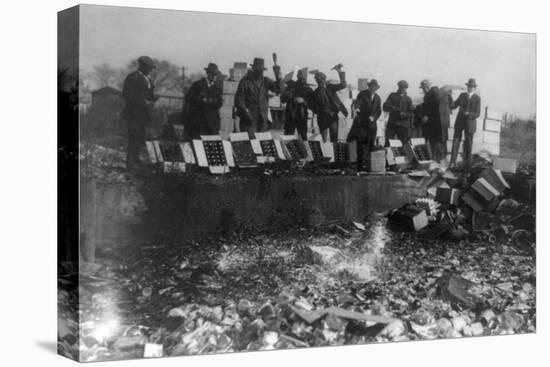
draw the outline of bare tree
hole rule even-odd
[[[155,86],[157,91],[163,91],[182,92],[183,88],[181,68],[166,60],[153,59],[157,67],[156,67],[151,74],[151,78]],[[134,60],[127,65],[124,73],[128,73],[138,68],[137,60]]]
[[[120,75],[120,71],[113,67],[108,63],[103,63],[95,66],[93,68],[92,76],[99,85],[99,87],[117,87],[119,83]]]

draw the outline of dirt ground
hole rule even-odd
[[[59,351],[63,354],[87,361],[305,347],[536,332],[536,277],[534,244],[523,246],[509,236],[490,241],[484,233],[471,233],[461,239],[422,239],[415,233],[388,230],[385,216],[373,215],[364,224],[341,223],[316,229],[295,228],[283,233],[259,233],[233,234],[225,238],[182,243],[158,243],[123,249],[103,249],[95,264],[81,264],[79,280],[75,275],[74,265],[65,263],[60,283],[59,303],[69,321],[60,319]],[[80,306],[80,329],[70,317],[78,302]]]

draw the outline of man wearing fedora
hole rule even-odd
[[[194,82],[191,86],[185,98],[185,133],[186,139],[198,139],[202,135],[215,135],[219,134],[220,126],[220,118],[219,111],[223,104],[222,95],[222,88],[216,80],[220,73],[217,65],[213,63],[209,63],[206,69],[206,77]]]
[[[470,78],[466,84],[467,91],[460,94],[456,101],[453,102],[452,109],[460,108],[455,121],[453,143],[451,156],[450,169],[455,167],[463,131],[464,133],[463,162],[465,167],[469,167],[471,163],[473,139],[474,134],[476,130],[476,125],[477,119],[480,115],[480,109],[481,101],[479,95],[475,93],[475,89],[477,86],[475,78]]]
[[[264,59],[260,58],[255,58],[251,66],[252,70],[239,82],[235,96],[235,105],[240,121],[240,130],[248,132],[251,139],[255,137],[255,132],[265,132],[268,128],[268,90],[276,93],[280,93],[282,86],[282,81],[280,73],[280,67],[274,64],[273,69],[275,76],[275,81],[269,78],[264,76],[265,67]]]
[[[386,146],[389,146],[389,139],[395,139],[395,136],[402,141],[403,145],[409,141],[409,132],[411,125],[411,120],[414,111],[411,98],[407,94],[408,82],[404,80],[398,81],[398,91],[390,93],[383,105],[383,109],[385,112],[389,112],[389,116],[385,132],[386,140]]]
[[[442,144],[447,142],[442,142],[443,136],[440,109],[440,103],[441,95],[438,87],[433,85],[427,78],[421,81],[419,88],[423,91],[424,95],[423,105],[421,110],[422,112],[422,129],[423,135],[430,147],[434,161],[440,162],[443,159]]]
[[[293,135],[296,129],[302,140],[307,141],[307,131],[308,107],[311,99],[312,89],[307,83],[308,68],[301,68],[297,74],[297,80],[287,82],[284,92],[281,95],[281,102],[286,103],[285,114],[285,126],[284,131],[285,135]]]
[[[147,124],[149,124],[151,119],[150,112],[150,105],[159,98],[154,95],[154,86],[150,78],[150,74],[156,66],[153,60],[148,56],[142,56],[138,58],[138,69],[130,74],[125,78],[122,91],[122,95],[126,103],[123,113],[124,118],[126,121],[128,135],[127,156],[127,169],[133,169],[136,165],[140,163],[140,151],[145,145],[145,133]]]
[[[317,122],[324,142],[327,142],[330,135],[330,142],[336,142],[338,138],[338,113],[341,112],[346,118],[348,115],[348,111],[336,93],[343,89],[347,88],[345,73],[342,69],[342,64],[338,64],[333,68],[338,72],[340,83],[336,84],[328,84],[324,73],[320,72],[315,72],[315,79],[318,86],[313,92],[311,102],[311,108],[317,116]]]
[[[381,104],[381,100],[379,96],[376,92],[380,87],[376,79],[372,79],[367,84],[368,88],[360,92],[356,97],[355,104],[358,113],[354,120],[347,138],[348,143],[356,139],[357,143],[357,165],[359,170],[363,169],[365,154],[371,151],[375,148],[375,144],[377,132],[377,121],[382,112]]]

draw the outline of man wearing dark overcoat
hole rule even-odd
[[[317,122],[324,142],[328,142],[329,136],[332,143],[338,141],[338,114],[341,112],[346,118],[348,115],[348,111],[336,93],[343,89],[347,88],[345,73],[342,69],[342,65],[340,64],[334,68],[338,73],[340,81],[338,84],[328,84],[326,78],[326,74],[318,71],[315,75],[315,79],[318,86],[314,91],[312,97],[312,109],[317,116]]]
[[[375,148],[375,143],[377,132],[377,121],[382,112],[381,104],[381,100],[379,96],[376,92],[380,87],[376,79],[372,79],[367,84],[368,88],[357,95],[355,102],[355,106],[358,112],[354,120],[347,138],[348,143],[356,139],[357,143],[357,165],[359,170],[363,169],[365,153],[369,152]]]
[[[131,73],[125,78],[123,86],[122,95],[126,103],[123,113],[126,122],[128,135],[127,156],[127,168],[132,169],[141,162],[139,157],[141,148],[145,146],[146,127],[150,123],[151,119],[150,109],[152,103],[158,99],[154,94],[154,86],[150,78],[150,74],[156,66],[153,60],[147,56],[142,56],[138,58],[138,70]]]
[[[251,139],[255,138],[255,132],[263,132],[268,130],[268,91],[276,93],[280,93],[283,87],[280,72],[280,68],[277,64],[272,67],[275,74],[275,81],[269,78],[264,76],[265,66],[264,58],[255,58],[251,66],[252,70],[239,82],[235,97],[235,105],[240,121],[240,130],[248,132]]]
[[[185,98],[185,123],[186,137],[189,139],[198,139],[202,135],[215,135],[219,134],[220,128],[220,116],[219,111],[223,104],[222,95],[222,89],[217,79],[220,73],[217,65],[213,63],[209,63],[206,69],[206,77],[194,82],[191,86]]]
[[[307,132],[308,110],[311,100],[312,90],[307,83],[307,68],[301,68],[298,72],[296,81],[290,81],[286,83],[285,89],[281,96],[281,102],[286,103],[285,112],[285,124],[284,131],[285,135],[293,135],[296,129],[302,140],[307,140]]]
[[[473,139],[476,129],[477,119],[480,115],[480,111],[481,101],[479,95],[475,93],[475,89],[477,86],[475,78],[470,78],[466,84],[467,88],[467,92],[461,93],[456,101],[453,102],[452,109],[460,108],[455,121],[453,143],[450,166],[450,168],[455,168],[460,144],[462,137],[463,132],[464,136],[463,160],[465,167],[469,167],[471,163]]]
[[[413,116],[413,106],[411,98],[407,95],[408,83],[404,80],[398,81],[398,91],[390,93],[383,105],[383,109],[385,112],[389,112],[389,116],[385,132],[386,142],[386,146],[389,146],[389,140],[397,138],[401,140],[403,144],[407,143],[409,140],[409,133],[411,126],[411,120]]]
[[[445,159],[450,152],[447,151],[447,142],[449,138],[448,134],[448,130],[450,126],[451,113],[451,109],[453,101],[451,94],[451,89],[443,87],[439,89],[441,93],[440,97],[440,116],[442,131],[442,154]]]
[[[440,162],[442,158],[442,144],[447,142],[442,141],[443,137],[440,110],[440,92],[438,86],[432,86],[431,82],[427,79],[421,81],[420,88],[424,94],[422,113],[422,132],[432,152],[432,156],[435,161]]]

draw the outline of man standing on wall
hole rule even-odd
[[[347,138],[348,143],[356,139],[357,143],[357,162],[358,170],[363,169],[365,154],[375,148],[375,143],[377,132],[377,121],[380,116],[382,111],[381,106],[381,100],[379,96],[376,92],[380,87],[376,79],[373,79],[367,83],[368,88],[360,92],[357,97],[355,103],[358,113],[354,121]]]
[[[343,89],[347,88],[345,73],[342,69],[342,63],[333,67],[339,74],[340,84],[328,84],[324,73],[318,71],[315,75],[315,79],[318,86],[313,93],[312,98],[312,110],[316,113],[318,125],[324,142],[328,142],[329,136],[331,142],[336,142],[338,138],[338,113],[341,112],[346,118],[348,115],[348,111],[336,93]]]
[[[442,139],[443,137],[440,110],[440,92],[438,86],[432,86],[431,82],[427,79],[421,81],[420,88],[424,94],[424,98],[422,112],[422,128],[423,134],[427,141],[432,152],[433,159],[439,163],[442,159]]]
[[[281,102],[286,103],[285,116],[285,126],[284,131],[285,135],[293,135],[296,129],[302,140],[307,141],[307,131],[308,109],[311,98],[312,90],[307,83],[307,68],[301,68],[298,72],[296,81],[288,81],[284,91],[281,96]]]
[[[383,109],[385,112],[389,112],[388,122],[386,128],[386,146],[389,146],[389,139],[395,139],[395,136],[402,141],[403,145],[409,141],[409,132],[411,125],[411,119],[413,115],[413,106],[411,98],[407,95],[408,83],[404,80],[398,81],[398,91],[390,93],[383,105]]]
[[[202,135],[215,135],[219,134],[220,126],[220,119],[219,110],[223,104],[222,95],[222,89],[216,79],[220,73],[217,65],[213,63],[209,63],[205,69],[207,77],[193,83],[185,97],[186,113],[185,119],[186,123],[185,130],[187,130],[185,135],[189,139],[198,139]]]
[[[465,167],[469,167],[471,163],[473,139],[476,128],[477,119],[480,115],[480,109],[481,101],[479,95],[475,94],[475,89],[477,86],[475,78],[470,78],[466,84],[467,88],[467,92],[463,92],[453,104],[451,109],[460,108],[455,122],[451,161],[449,167],[454,168],[456,164],[460,143],[462,139],[462,134],[464,131],[464,147],[463,149],[464,155],[463,159]]]
[[[269,78],[264,76],[265,66],[264,59],[260,58],[255,58],[252,65],[252,69],[239,83],[235,97],[235,105],[240,121],[240,130],[248,132],[251,139],[255,138],[255,132],[263,132],[268,130],[268,90],[276,93],[280,93],[282,89],[282,81],[280,73],[280,67],[274,64],[273,69],[275,76],[275,81]]]
[[[150,110],[150,105],[159,98],[154,95],[154,87],[149,75],[156,67],[154,61],[148,56],[142,56],[138,58],[138,69],[127,76],[123,85],[122,95],[126,102],[125,108],[123,114],[126,121],[128,134],[127,157],[127,169],[132,170],[140,161],[139,156],[141,148],[145,146],[145,133],[147,124],[151,121]]]

